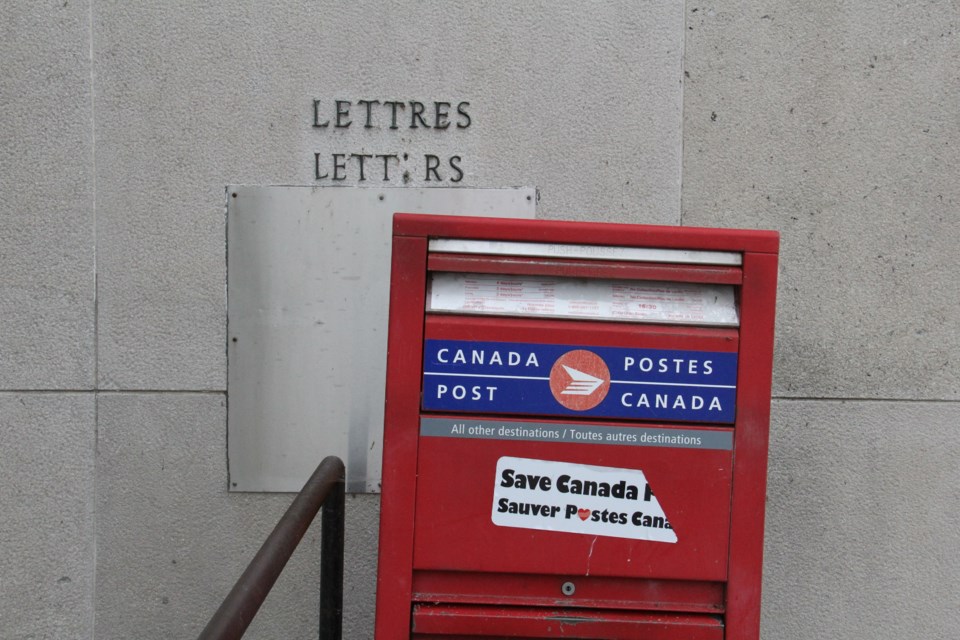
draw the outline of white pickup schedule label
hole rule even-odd
[[[732,286],[687,283],[569,278],[488,274],[437,273],[432,276],[427,311],[440,312],[587,319],[632,322],[653,322],[718,326],[739,326],[739,316]]]
[[[498,459],[492,510],[492,523],[497,526],[672,543],[677,543],[677,536],[641,470],[606,467],[505,456]]]

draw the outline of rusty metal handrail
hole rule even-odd
[[[320,640],[340,640],[342,632],[342,598],[344,531],[344,464],[338,457],[330,456],[323,460],[301,490],[199,636],[199,640],[240,640],[310,525],[322,507],[321,529]]]

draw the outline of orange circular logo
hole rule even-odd
[[[579,349],[567,352],[558,358],[551,369],[550,378],[550,387],[555,400],[566,408],[575,411],[584,411],[594,408],[602,402],[608,393],[610,384],[610,375],[609,370],[603,359],[591,351]]]

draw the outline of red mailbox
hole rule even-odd
[[[748,640],[758,638],[764,510],[778,241],[776,232],[431,216],[397,214],[394,224],[376,626],[376,639],[554,638]]]

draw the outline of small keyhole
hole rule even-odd
[[[562,583],[561,590],[564,595],[568,597],[574,595],[576,588],[573,582],[567,582]]]

